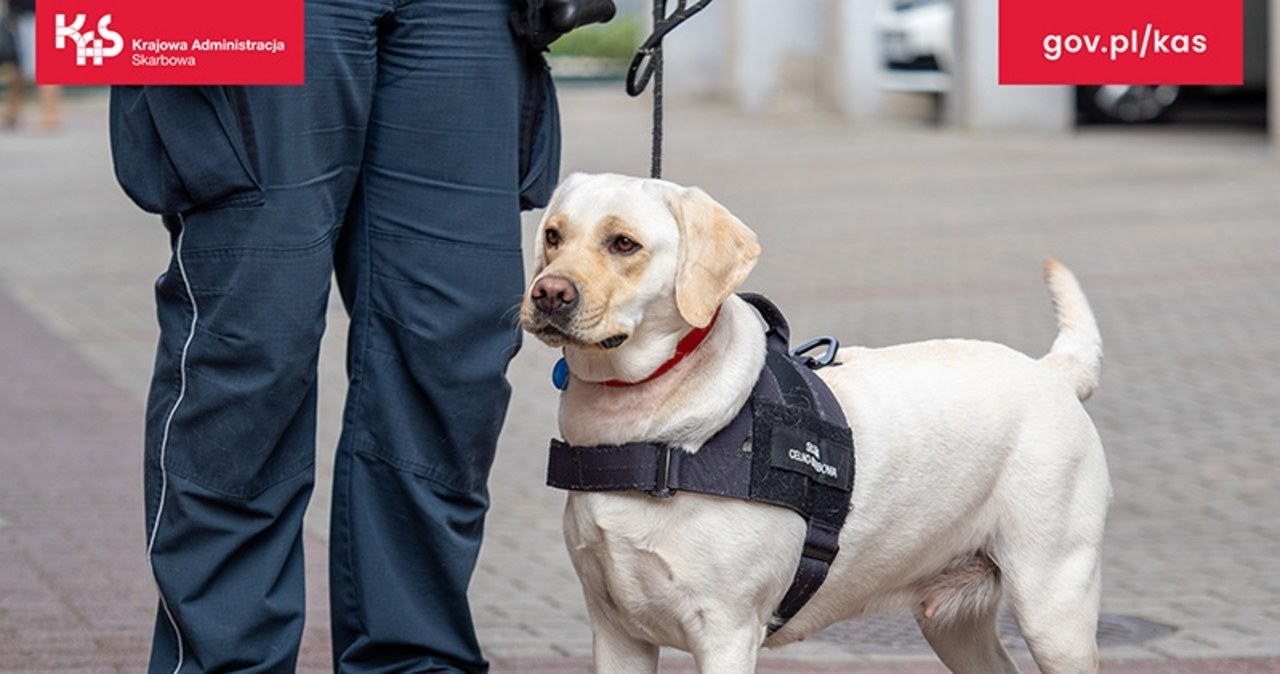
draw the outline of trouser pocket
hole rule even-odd
[[[225,204],[250,205],[263,203],[263,191],[258,180],[252,122],[238,87],[115,86],[111,91],[110,134],[116,176],[123,190],[140,208],[153,213],[180,213]]]

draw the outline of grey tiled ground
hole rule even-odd
[[[1073,137],[965,135],[904,126],[850,127],[818,115],[746,118],[707,106],[668,110],[666,177],[702,186],[758,231],[766,250],[748,288],[769,293],[787,310],[797,336],[833,332],[849,343],[879,345],[943,335],[996,339],[1033,354],[1045,352],[1054,335],[1052,312],[1038,275],[1042,259],[1050,254],[1072,265],[1092,300],[1107,345],[1102,389],[1088,405],[1106,442],[1116,493],[1106,547],[1104,610],[1164,622],[1179,628],[1170,638],[1104,652],[1104,659],[1280,656],[1280,303],[1280,170],[1261,135],[1229,130],[1092,130]],[[0,289],[123,395],[121,405],[141,412],[155,334],[149,283],[166,266],[166,239],[157,221],[133,209],[111,180],[101,99],[75,101],[67,130],[58,136],[0,135]],[[554,433],[555,396],[548,379],[554,353],[529,339],[510,370],[516,392],[493,477],[494,506],[473,594],[482,641],[502,671],[580,671],[591,642],[577,585],[559,539],[560,494],[541,486],[547,439]],[[564,89],[567,170],[648,172],[647,107],[612,90]],[[322,457],[331,452],[342,396],[342,318],[336,306],[322,364]],[[324,489],[319,489],[311,520],[314,611],[305,661],[322,668]],[[794,663],[885,662],[864,645],[810,642],[771,655]],[[18,536],[14,512],[0,512],[0,536]],[[0,635],[9,628],[11,599],[0,595]],[[9,376],[21,354],[4,353],[0,376]],[[154,596],[130,597],[147,614]],[[128,639],[144,644],[147,625]]]

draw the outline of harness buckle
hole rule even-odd
[[[663,445],[658,454],[655,488],[645,492],[651,497],[663,499],[670,498],[676,494],[676,490],[670,487],[674,448],[669,445]]]
[[[821,562],[829,566],[835,559],[839,551],[839,532],[831,530],[823,526],[817,526],[811,520],[808,524],[802,555],[807,558]]]
[[[838,547],[834,549],[826,545],[811,541],[806,541],[803,549],[802,556],[822,562],[829,565],[833,562],[837,555],[838,551]]]

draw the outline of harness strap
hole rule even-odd
[[[770,621],[767,630],[770,635],[777,631],[799,611],[822,585],[839,550],[839,530],[833,531],[819,524],[814,520],[808,520],[804,548],[792,582]]]
[[[749,404],[695,454],[661,443],[633,443],[611,446],[574,446],[557,439],[552,439],[547,481],[548,486],[575,491],[641,491],[656,497],[668,497],[683,490],[750,501],[753,457],[748,443],[752,435],[752,417]]]

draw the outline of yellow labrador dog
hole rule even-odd
[[[952,671],[977,674],[1016,673],[1017,668],[997,637],[996,619],[1001,597],[1007,599],[1036,662],[1045,674],[1097,672],[1096,624],[1099,610],[1100,550],[1111,489],[1100,438],[1081,403],[1098,385],[1102,341],[1085,296],[1068,268],[1050,260],[1045,270],[1061,330],[1049,353],[1037,359],[989,342],[949,339],[878,348],[846,347],[838,353],[839,366],[819,370],[842,406],[854,438],[857,473],[848,517],[827,580],[798,614],[770,636],[766,626],[796,573],[806,533],[802,518],[782,507],[686,492],[662,500],[639,492],[569,492],[563,531],[592,618],[595,671],[605,674],[655,671],[662,645],[690,651],[701,672],[753,672],[761,645],[773,647],[804,639],[837,621],[886,609],[911,609],[932,648]],[[620,176],[575,174],[559,187],[537,233],[534,274],[520,316],[525,329],[550,346],[562,348],[571,375],[560,405],[560,431],[570,445],[619,445],[636,441],[666,443],[692,453],[730,421],[747,399],[765,359],[765,325],[757,311],[733,293],[753,266],[760,250],[753,232],[703,191],[663,181]],[[700,346],[656,378],[686,334],[711,323],[718,317]],[[605,387],[612,380],[643,384]]]

